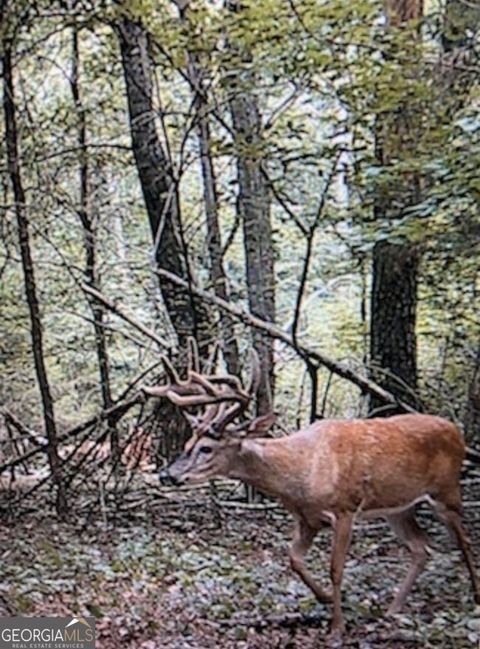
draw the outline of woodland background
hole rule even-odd
[[[473,461],[480,442],[480,345],[478,308],[480,228],[479,5],[477,0],[354,0],[169,1],[3,0],[0,4],[0,38],[2,97],[0,159],[1,200],[0,273],[2,378],[0,400],[3,405],[0,451],[3,514],[7,520],[40,510],[92,520],[100,509],[102,524],[118,524],[142,510],[147,519],[166,504],[153,494],[155,469],[173,456],[190,432],[179,415],[167,405],[140,402],[138,387],[162,381],[161,353],[182,365],[188,337],[195,337],[205,360],[219,340],[223,366],[237,375],[246,369],[249,347],[256,347],[262,362],[262,380],[256,409],[279,411],[282,431],[291,431],[313,418],[388,415],[410,407],[451,418],[464,429]],[[205,490],[205,506],[216,525],[226,521],[215,485]]]

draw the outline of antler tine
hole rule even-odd
[[[251,362],[251,373],[249,385],[247,391],[251,397],[255,396],[258,390],[261,378],[261,368],[260,359],[258,354],[256,350],[252,348],[250,352]]]
[[[190,371],[189,376],[190,380],[203,388],[208,395],[215,396],[221,394],[221,390],[219,390],[213,385],[211,381],[211,377],[207,377],[195,371]]]
[[[208,432],[215,435],[215,431],[213,427],[217,419],[222,416],[226,408],[226,402],[216,403],[217,404],[208,405],[205,409],[203,417],[199,419],[197,432],[200,436]]]
[[[161,359],[170,384],[174,385],[178,385],[181,381],[179,375],[170,361],[165,355],[161,355]]]
[[[213,384],[219,384],[223,383],[241,392],[245,392],[240,380],[237,376],[229,374],[221,375],[222,376],[216,375],[217,376],[211,375],[207,375],[206,377],[209,382]]]
[[[193,371],[200,372],[200,367],[198,346],[196,341],[193,336],[189,336],[187,341],[188,347],[188,376]]]
[[[212,418],[208,417],[209,430],[212,432],[216,429],[225,431],[227,426],[246,410],[250,401],[255,395],[258,390],[261,375],[259,357],[256,351],[251,349],[251,375],[249,385],[247,390],[244,389],[238,377],[229,374],[222,376],[196,376],[191,378],[198,379],[198,383],[202,384],[211,395],[219,394],[216,384],[225,386],[217,398],[220,402],[220,399],[226,404],[229,394],[232,401],[236,401],[227,409],[225,404]]]
[[[204,394],[198,395],[180,395],[174,389],[169,389],[165,395],[167,398],[180,407],[190,407],[198,405],[208,405],[225,402],[232,401],[238,402],[240,398],[238,395],[226,394],[224,395],[212,396]]]
[[[215,429],[216,427],[220,430],[225,431],[226,427],[238,416],[245,410],[248,404],[248,400],[246,403],[235,403],[223,413],[212,422],[212,428]]]
[[[142,390],[145,395],[156,397],[165,397],[171,386],[169,385],[161,385],[159,386],[142,386],[141,390]]]
[[[146,389],[144,393],[154,396],[164,397],[184,410],[184,414],[198,436],[207,433],[219,436],[223,434],[227,425],[246,410],[257,389],[260,378],[260,366],[257,353],[252,352],[252,375],[248,391],[244,388],[240,379],[236,376],[230,374],[220,375],[207,375],[200,373],[198,347],[194,337],[189,337],[188,342],[188,376],[186,380],[182,380],[170,360],[165,356],[161,357],[167,377],[167,384]],[[194,414],[188,410],[197,406],[203,408],[202,414]],[[217,345],[209,362],[213,364],[214,358],[218,351]]]

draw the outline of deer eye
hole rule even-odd
[[[207,446],[203,446],[199,448],[199,453],[206,454],[210,454],[214,451],[213,450],[211,447]]]

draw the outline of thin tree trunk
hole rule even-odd
[[[233,79],[230,88],[230,102],[237,161],[238,184],[239,188],[237,208],[242,219],[249,304],[251,312],[266,321],[275,323],[275,294],[274,261],[270,210],[271,200],[266,178],[262,171],[263,160],[262,155],[262,120],[257,99],[253,91],[255,80],[253,74],[248,74],[245,84],[245,77]],[[258,332],[253,332],[253,342],[261,361],[262,373],[258,396],[257,406],[260,414],[268,412],[272,409],[274,384],[274,360],[272,340]],[[231,0],[228,4],[231,11],[242,11],[236,0]],[[248,63],[248,53],[241,53],[244,60]]]
[[[380,241],[373,248],[373,277],[370,310],[370,356],[372,376],[376,382],[402,400],[418,408],[420,404],[415,394],[417,387],[416,332],[417,280],[419,260],[419,249],[408,243],[402,244]],[[382,164],[386,165],[394,158],[414,151],[414,132],[418,125],[418,117],[407,104],[402,111],[396,111],[395,115],[386,115],[377,125],[376,142],[377,156]],[[399,216],[407,208],[418,201],[420,196],[420,180],[411,174],[408,179],[402,179],[390,190],[388,196],[377,196],[374,211],[376,219],[388,219]],[[386,7],[389,24],[395,28],[421,17],[423,12],[423,0],[387,0]],[[373,397],[369,403],[373,412],[385,405]],[[394,408],[377,412],[386,415],[394,414],[398,410]]]
[[[197,113],[197,128],[203,184],[203,190],[207,228],[207,245],[210,261],[210,277],[215,295],[224,300],[229,300],[228,282],[223,265],[221,234],[218,214],[219,208],[216,178],[213,158],[211,150],[211,136],[208,101],[205,87],[203,83],[201,70],[194,54],[189,53],[189,77],[195,97]],[[240,368],[238,351],[233,320],[228,314],[221,313],[220,318],[223,343],[223,352],[228,371],[235,375],[240,375]]]
[[[261,171],[262,160],[258,158],[258,150],[256,146],[260,140],[260,116],[255,98],[244,91],[231,98],[230,104],[235,132],[239,191],[238,198],[238,209],[242,218],[249,304],[251,312],[266,321],[275,322],[275,294],[273,252],[270,213],[270,200],[267,186]],[[262,377],[259,390],[258,408],[260,415],[272,409],[274,382],[274,365],[272,341],[257,332],[253,337],[254,345],[260,357],[262,368]]]
[[[87,142],[87,129],[85,108],[82,101],[79,79],[80,56],[77,27],[74,27],[72,33],[72,57],[71,90],[78,118],[78,142],[80,150],[80,203],[78,214],[83,228],[86,263],[85,270],[86,281],[88,285],[97,290],[101,290],[98,277],[96,241],[97,233],[97,225],[92,214],[90,200],[89,164]],[[103,409],[108,410],[113,404],[111,389],[109,355],[104,325],[105,312],[103,306],[93,298],[89,298],[89,304],[92,312],[101,391]],[[120,454],[118,432],[115,421],[109,419],[108,424],[109,428],[113,463],[115,467],[119,466]]]
[[[147,32],[142,24],[125,17],[117,22],[116,29],[120,43],[128,101],[131,135],[136,164],[148,214],[154,245],[154,253],[157,266],[173,273],[192,283],[188,257],[182,234],[177,184],[171,164],[161,144],[155,125],[156,118],[153,103],[153,66],[148,46]],[[162,278],[159,286],[181,350],[186,348],[187,337],[193,335],[198,341],[201,353],[206,352],[212,337],[212,325],[208,314],[202,304],[196,301],[192,292],[179,287]]]
[[[48,440],[48,457],[54,483],[56,487],[56,508],[59,515],[63,517],[67,511],[67,503],[64,483],[58,453],[58,444],[53,402],[44,357],[42,324],[37,294],[33,262],[30,245],[28,216],[26,210],[25,192],[23,188],[19,156],[18,135],[16,121],[16,111],[12,65],[12,55],[10,43],[3,41],[3,66],[4,94],[3,98],[6,132],[7,163],[13,189],[15,201],[15,208],[26,296],[30,315],[31,326],[32,348],[37,378],[42,400],[46,435]]]

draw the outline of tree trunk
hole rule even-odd
[[[77,27],[74,27],[72,34],[72,70],[70,84],[74,103],[78,118],[78,141],[80,152],[80,203],[78,214],[83,228],[86,264],[85,269],[86,282],[94,289],[101,290],[98,278],[97,263],[97,224],[91,212],[90,198],[89,165],[87,142],[87,130],[85,108],[83,104],[80,90],[79,77],[80,58]],[[113,404],[110,379],[110,368],[108,348],[104,325],[104,307],[97,301],[89,296],[89,303],[92,313],[103,409],[108,410]],[[109,428],[113,463],[116,468],[119,464],[120,456],[118,433],[116,422],[110,418],[107,422]]]
[[[417,406],[414,391],[416,387],[416,303],[419,254],[413,246],[380,242],[375,245],[373,257],[373,280],[371,300],[372,317],[371,322],[371,339],[370,348],[372,371],[376,381],[385,389],[394,394],[401,400],[413,406]],[[373,408],[385,407],[385,403],[372,397],[371,402]],[[385,412],[392,415],[396,408],[388,408]]]
[[[250,312],[268,322],[275,323],[275,293],[274,260],[270,211],[271,201],[268,185],[262,170],[263,161],[262,152],[262,120],[257,99],[254,94],[255,80],[254,76],[243,71],[242,78],[232,79],[230,89],[230,105],[234,135],[235,152],[237,159],[238,194],[237,208],[242,219],[249,305]],[[271,411],[273,405],[274,369],[273,341],[256,330],[253,334],[253,344],[260,357],[262,373],[258,394],[257,404],[259,415]],[[227,3],[232,11],[242,11],[236,1]],[[242,53],[243,60],[248,63],[248,53]]]
[[[7,163],[14,194],[17,225],[26,295],[30,316],[31,326],[32,348],[37,378],[42,400],[45,429],[48,441],[48,457],[54,483],[56,487],[56,508],[59,515],[63,517],[67,511],[65,488],[58,451],[57,435],[54,408],[44,357],[42,324],[37,294],[33,262],[30,246],[29,227],[24,190],[22,182],[16,120],[16,109],[12,68],[11,46],[9,42],[3,41],[3,66],[4,95],[3,99],[5,119],[7,159]]]
[[[211,150],[210,124],[205,112],[206,107],[202,99],[198,107],[199,113],[198,128],[198,135],[203,183],[203,188],[207,226],[207,245],[210,262],[210,277],[215,295],[224,300],[229,300],[228,284],[223,265],[221,235],[218,217],[218,203],[215,174]],[[232,374],[239,375],[240,369],[238,349],[233,320],[227,314],[221,313],[220,318],[223,343],[223,353],[228,371]]]
[[[194,97],[195,107],[197,112],[196,123],[200,153],[200,157],[207,229],[207,246],[210,263],[210,277],[215,295],[224,300],[229,300],[228,281],[224,271],[222,249],[221,232],[219,222],[219,206],[214,162],[211,147],[211,130],[207,89],[204,83],[201,66],[195,53],[188,51],[188,76]],[[235,375],[240,375],[240,368],[238,350],[233,319],[227,314],[220,312],[221,331],[223,342],[223,353],[228,371]],[[183,21],[188,21],[188,12],[179,5],[180,15]]]
[[[120,43],[128,101],[131,134],[133,149],[154,243],[154,253],[156,265],[192,283],[192,279],[184,240],[182,234],[177,184],[171,164],[162,146],[156,130],[153,100],[152,62],[149,50],[146,30],[141,23],[124,18],[117,22],[116,27]],[[196,301],[191,291],[183,289],[160,277],[160,288],[171,321],[177,336],[180,349],[186,349],[187,336],[194,336],[199,343],[200,351],[205,353],[212,338],[212,325],[203,305]]]
[[[415,327],[416,323],[417,279],[419,260],[419,250],[408,243],[400,244],[381,241],[376,244],[373,251],[373,281],[370,309],[370,354],[372,378],[383,387],[414,407],[421,407],[415,394],[417,386],[416,341]],[[397,110],[395,115],[386,115],[377,124],[376,142],[377,156],[384,165],[406,153],[412,153],[415,145],[414,133],[419,118],[407,104],[403,110]],[[420,196],[420,182],[418,177],[404,174],[403,178],[391,186],[387,196],[377,196],[374,209],[376,219],[387,219],[398,216],[411,205],[417,202]],[[399,27],[423,15],[423,0],[387,0],[386,7],[389,24],[393,27]],[[394,415],[399,409],[387,408],[375,398],[370,398],[371,411],[382,408],[377,414]]]

